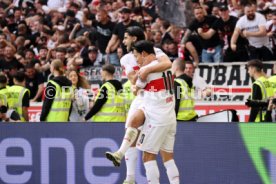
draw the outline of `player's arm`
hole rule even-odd
[[[141,89],[142,89],[146,87],[147,83],[147,81],[143,80],[139,77],[138,77],[136,82],[133,88],[135,89],[133,89],[133,93],[136,97],[138,93]]]
[[[141,79],[142,80],[146,80],[147,76],[151,73],[161,72],[166,70],[170,68],[171,68],[172,63],[167,55],[166,56],[165,54],[157,58],[158,62],[158,64],[143,68],[139,70],[138,74]]]
[[[127,76],[127,77],[130,81],[132,85],[135,85],[136,81],[137,81],[138,77],[137,73],[134,71],[132,71],[128,73]]]

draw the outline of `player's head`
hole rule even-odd
[[[263,65],[263,64],[260,60],[256,59],[252,60],[250,60],[247,65],[248,71],[248,75],[249,73],[250,77],[255,77],[256,74],[258,74],[262,73]]]
[[[154,44],[151,42],[146,40],[142,40],[137,42],[133,45],[132,49],[133,47],[133,53],[136,58],[139,65],[141,65],[143,63],[146,56],[153,54],[155,55],[154,48]]]
[[[142,28],[137,26],[132,26],[126,29],[128,30],[125,31],[123,43],[127,48],[128,51],[131,51],[132,45],[136,42],[141,40],[145,40],[145,36],[144,32]]]

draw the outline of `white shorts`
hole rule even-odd
[[[131,104],[130,109],[129,109],[125,125],[125,128],[127,128],[130,120],[130,118],[135,112],[139,107],[140,105],[141,107],[142,102],[142,98],[140,96],[136,96],[138,97],[135,97]]]
[[[142,129],[138,139],[137,142],[136,146],[139,150],[147,152],[154,154],[159,154],[157,153],[161,150],[171,153],[173,153],[174,145],[175,141],[176,127],[176,123],[167,125],[165,126],[154,126],[149,123],[150,122],[146,120],[146,121]]]

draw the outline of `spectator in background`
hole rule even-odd
[[[84,77],[79,75],[78,71],[73,69],[71,69],[66,74],[68,79],[72,82],[72,86],[75,88],[74,93],[73,101],[72,106],[72,110],[69,119],[70,122],[79,122],[83,121],[84,117],[87,113],[89,109],[89,105],[88,90],[90,90],[90,86]]]
[[[267,21],[266,26],[267,35],[269,38],[270,47],[272,48],[273,55],[273,59],[276,59],[276,12],[273,12],[272,17],[273,18],[269,21]]]
[[[101,54],[99,53],[97,48],[94,46],[90,46],[88,50],[88,58],[85,58],[83,61],[83,62],[82,66],[84,67],[99,66],[103,65]]]
[[[153,31],[152,34],[152,38],[154,43],[154,47],[161,48],[162,36],[162,32],[157,30],[155,31]]]
[[[266,33],[266,21],[264,16],[259,13],[257,13],[253,4],[247,4],[244,9],[245,13],[245,15],[241,17],[238,21],[236,25],[236,27],[231,40],[231,47],[234,52],[237,51],[237,40],[239,35],[242,35],[248,40],[249,44],[249,58],[252,59],[259,59],[265,61],[269,61],[273,59],[273,57],[269,43],[269,39]]]
[[[22,69],[23,71],[23,65],[15,58],[14,54],[14,49],[10,46],[6,46],[4,50],[4,57],[0,62],[0,68],[3,72],[7,74],[9,81],[9,85],[12,85],[13,83],[12,76],[17,72]]]
[[[57,59],[61,61],[65,66],[67,63],[66,52],[67,52],[66,48],[62,47],[59,47],[55,49],[56,53],[55,56],[56,54],[56,58],[54,59]]]
[[[220,18],[219,11],[219,4],[214,4],[213,8],[212,9],[212,15],[218,18]]]
[[[212,92],[211,94],[212,91],[206,82],[205,79],[198,75],[195,75],[195,68],[194,63],[190,61],[186,61],[185,64],[185,68],[184,73],[191,78],[192,78],[192,83],[194,84],[195,90],[195,97],[198,99],[200,99],[211,96]]]
[[[194,10],[195,20],[194,20],[186,31],[181,43],[185,45],[188,40],[191,33],[195,31],[196,32],[200,35],[203,32],[207,32],[217,20],[217,18],[213,16],[208,16],[204,15],[204,11],[202,7],[196,7]],[[202,53],[202,62],[208,63],[213,62],[221,62],[222,60],[222,50],[221,41],[217,32],[212,37],[208,39],[204,39],[204,38],[200,36],[201,43],[203,48]]]
[[[165,42],[167,45],[167,50],[165,52],[172,62],[177,58],[178,58],[178,49],[177,44],[173,41],[168,39],[168,40],[165,41]]]
[[[195,67],[197,67],[199,63],[200,62],[201,62],[202,47],[200,41],[199,37],[196,35],[190,35],[190,36],[185,45],[184,56],[185,60],[188,61],[193,61]]]
[[[23,121],[29,121],[28,112],[30,92],[26,87],[25,89],[25,76],[24,72],[18,71],[13,77],[13,79],[14,85],[8,88],[8,104],[10,109],[14,109],[20,116],[20,120]]]
[[[26,84],[26,88],[29,89],[30,93],[30,101],[33,102],[41,101],[42,94],[44,89],[44,82],[43,75],[35,70],[35,64],[33,63],[29,63],[25,66]]]
[[[112,36],[106,48],[106,54],[109,54],[115,52],[115,51],[118,47],[120,45],[123,50],[124,54],[127,53],[125,46],[122,43],[122,42],[124,38],[124,34],[127,28],[133,26],[137,26],[141,27],[140,24],[135,21],[130,19],[130,15],[131,11],[129,8],[125,7],[123,7],[120,11],[122,21],[117,24],[116,25],[113,32]],[[116,66],[120,66],[120,63],[118,57],[115,58],[109,61],[112,64]]]
[[[96,20],[92,22],[92,26],[97,30],[97,45],[101,54],[103,55],[104,62],[108,61],[112,61],[111,63],[113,62],[112,59],[117,57],[116,54],[116,52],[110,53],[107,56],[105,52],[109,41],[110,41],[115,26],[115,22],[111,22],[110,18],[108,16],[108,12],[103,9],[102,9],[97,12],[97,20]]]
[[[237,48],[235,52],[233,52],[230,46],[231,44],[231,38],[235,29],[236,24],[238,20],[239,19],[235,17],[230,15],[228,7],[224,5],[223,5],[219,7],[219,13],[220,17],[212,26],[207,32],[201,32],[199,35],[205,39],[210,39],[215,33],[219,33],[221,36],[224,41],[225,39],[224,46],[225,50],[223,58],[224,63],[225,62],[245,61],[249,60],[247,50],[248,45],[248,41],[244,38],[239,35],[237,42]]]

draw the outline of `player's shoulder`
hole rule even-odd
[[[156,57],[160,57],[166,55],[163,51],[159,48],[154,47],[154,49]]]
[[[136,60],[136,59],[132,52],[125,54],[120,60],[121,64],[128,63],[134,60],[135,62]]]

